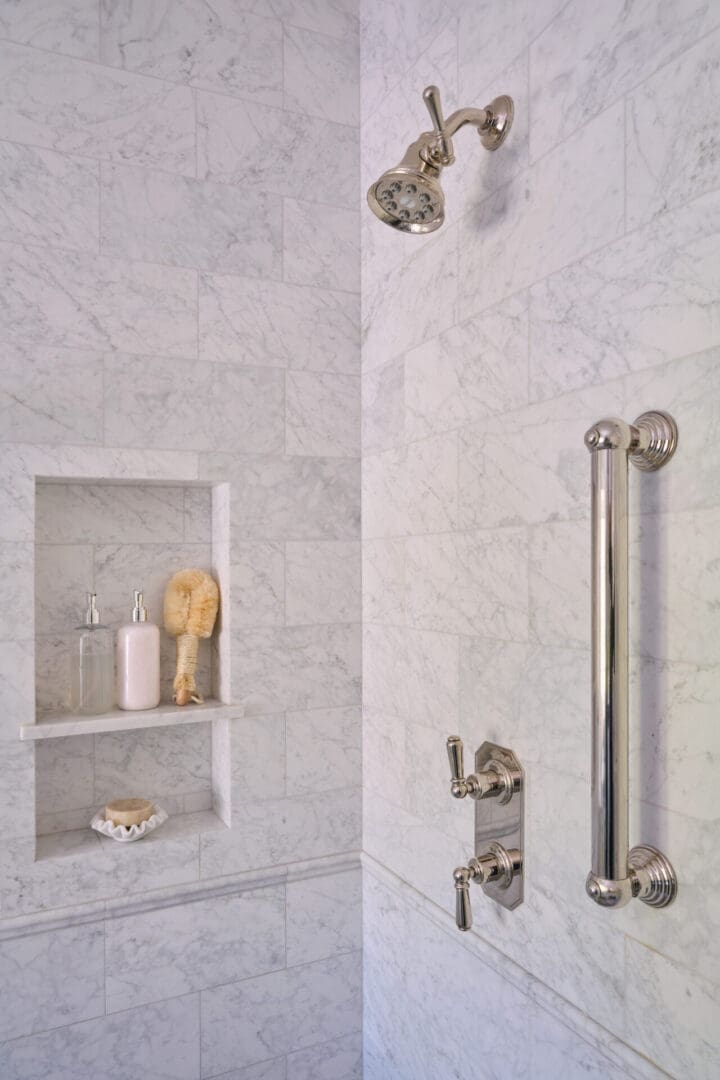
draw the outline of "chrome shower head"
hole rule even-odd
[[[460,127],[470,123],[476,128],[486,149],[495,150],[503,143],[510,129],[513,117],[513,102],[509,96],[496,97],[485,109],[459,109],[445,120],[442,115],[439,91],[436,86],[428,86],[423,93],[423,97],[433,122],[433,131],[423,133],[408,149],[400,164],[384,173],[368,190],[367,198],[370,208],[380,220],[401,231],[415,233],[429,233],[440,227],[444,220],[444,195],[439,179],[443,168],[454,163],[452,137]]]
[[[444,220],[444,195],[439,181],[423,172],[418,168],[402,164],[385,173],[370,188],[367,196],[369,205],[379,219],[399,230],[414,233],[428,233],[440,227]]]

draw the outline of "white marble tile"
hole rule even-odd
[[[359,20],[356,0],[269,0],[269,5],[273,13],[289,25],[315,31],[332,37],[343,38],[357,38],[359,30]],[[258,12],[264,10],[267,0],[256,0]]]
[[[233,699],[243,705],[248,716],[287,710],[359,704],[360,691],[360,631],[358,626],[351,624],[320,625],[233,631],[232,637],[233,659],[232,663]]]
[[[3,345],[3,377],[0,389],[0,442],[36,442],[88,444],[101,443],[103,434],[102,397],[102,360],[99,352],[47,349],[42,346]]]
[[[644,81],[665,63],[686,50],[720,21],[712,5],[702,0],[690,0],[680,8],[653,0],[640,7],[613,0],[598,7],[588,0],[564,6],[562,11],[531,46],[530,57],[533,98],[532,133],[532,152],[534,159],[564,139],[610,104]],[[664,75],[662,82],[664,87],[678,84]]]
[[[35,773],[34,754],[27,745],[19,742],[16,733],[11,733],[8,739],[0,739],[0,753],[2,757],[3,768],[0,772],[0,810],[4,824],[4,835],[8,838],[26,838],[33,835],[34,829],[35,799]]]
[[[630,761],[631,789],[645,802],[692,817],[713,821],[720,815],[716,792],[716,771],[720,753],[720,732],[714,719],[717,715],[719,675],[718,667],[671,663],[665,661],[637,658],[631,662],[630,687]]]
[[[406,729],[405,722],[397,717],[375,713],[366,708],[363,717],[363,739],[362,748],[364,802],[366,806],[374,797],[375,793],[382,795],[397,791],[397,762],[406,760]]]
[[[354,457],[360,454],[360,379],[355,376],[288,371],[286,375],[286,402],[285,453],[294,455]]]
[[[716,664],[718,659],[716,644],[720,630],[717,624],[720,614],[717,598],[720,585],[720,565],[715,557],[713,539],[719,527],[720,512],[717,508],[695,512],[640,516],[630,534],[630,633],[631,651],[639,655],[702,664]]]
[[[229,185],[169,175],[165,173],[106,165],[102,171],[102,216],[101,245],[103,253],[111,256],[219,271],[241,273],[253,277],[280,278],[282,215],[280,198]]]
[[[3,142],[0,146],[0,181],[4,194],[3,205],[0,211],[0,239],[13,242],[46,243],[51,246],[96,252],[99,244],[99,170],[96,162],[72,158],[50,151]]]
[[[0,106],[0,136],[4,139],[62,152],[159,168],[187,175],[195,175],[195,125],[192,92],[187,88],[154,78],[150,79],[75,59],[4,42],[0,46],[0,67],[4,76],[3,102]]]
[[[231,722],[230,743],[230,773],[232,807],[242,803],[269,798],[272,794],[282,799],[286,790],[286,725],[284,713],[274,715],[244,716]]]
[[[516,56],[527,48],[528,44],[544,29],[564,6],[564,0],[509,0],[499,8],[492,0],[484,0],[472,8],[459,4],[459,88],[463,104],[485,105],[486,101],[473,99],[481,85],[488,86],[488,80],[493,80],[495,87],[493,94],[513,92],[512,88],[500,83],[497,78]]]
[[[287,1057],[287,1080],[363,1080],[362,1035],[358,1033],[339,1038],[312,1048],[291,1053]]]
[[[203,833],[201,837],[201,877],[209,878],[293,862],[318,858],[332,854],[357,850],[361,842],[361,820],[360,787],[284,799],[279,797],[245,803],[233,808],[233,829]]]
[[[93,784],[95,757],[95,739],[84,735],[40,741],[35,749],[36,774],[35,779],[37,813],[47,815],[61,811],[91,807],[95,800]],[[89,819],[82,824],[89,824]]]
[[[182,536],[183,520],[183,488],[154,485],[44,483],[39,481],[36,493],[36,541],[41,544],[85,544],[123,542],[175,542]]]
[[[335,39],[287,24],[284,30],[283,54],[284,66],[284,106],[287,110],[300,112],[349,125],[358,125],[360,117],[360,100],[358,88],[359,68],[359,47],[356,39]]]
[[[408,438],[415,439],[465,426],[489,416],[517,409],[527,402],[528,343],[529,327],[527,294],[520,294],[505,303],[501,309],[468,319],[407,353],[405,357],[405,425]]]
[[[357,1030],[361,1009],[361,968],[359,954],[352,954],[287,970],[204,992],[202,996],[203,1021],[202,1032],[202,1075],[209,1077],[233,1067],[249,1065],[277,1054],[301,1049]]]
[[[563,645],[587,649],[590,645],[590,525],[588,520],[565,522],[552,522],[530,529],[528,565],[530,602],[530,626],[532,640],[547,645]]]
[[[397,235],[379,220],[371,220],[366,228],[373,231],[384,230],[396,244],[405,239],[414,242],[402,263],[378,268],[367,262],[365,237],[363,233],[363,367],[365,371],[383,364],[453,325],[455,318],[458,287],[457,260],[458,230],[447,223],[436,236],[425,237]]]
[[[35,551],[35,625],[37,634],[68,633],[83,622],[87,607],[86,596],[94,587],[93,550],[91,546],[75,544],[37,544]]]
[[[7,1040],[101,1016],[104,1011],[104,931],[102,925],[92,924],[14,938],[0,944],[0,966],[3,972],[0,1000],[2,1004],[0,1023],[0,1039]]]
[[[106,921],[106,974],[107,1012],[112,1013],[125,1009],[129,1001],[140,1005],[247,978],[283,967],[285,960],[285,888],[278,886],[182,904]]]
[[[0,651],[0,680],[4,688],[4,705],[0,725],[0,736],[4,739],[16,739],[20,725],[34,722],[33,682],[34,672],[34,643],[30,641],[6,640]]]
[[[530,1027],[535,1073],[530,1075],[546,1078],[563,1075],[581,1080],[629,1080],[630,1074],[618,1066],[593,1046],[579,1038],[572,1030],[560,1022],[547,1011],[540,1009],[534,1009],[530,1018]]]
[[[714,111],[697,108],[697,102],[714,99],[720,90],[719,38],[717,31],[659,71],[632,94],[627,100],[627,221],[630,228],[643,224],[655,215],[674,208],[703,193],[716,189],[720,181],[720,154],[716,151],[720,134]],[[668,86],[672,86],[674,106],[688,120],[674,138],[665,121],[662,102],[667,99]],[[696,24],[705,15],[705,22],[711,19],[720,25],[720,13],[708,14],[708,5],[697,3]],[[674,24],[668,37],[677,45],[677,29]]]
[[[95,583],[98,596],[98,607],[102,606],[103,616],[109,625],[116,626],[127,622],[132,612],[132,592],[134,588],[142,588],[150,620],[163,627],[163,599],[166,586],[171,576],[184,566],[194,566],[210,571],[210,546],[206,544],[177,544],[122,543],[100,544],[95,546]]]
[[[0,7],[0,37],[52,52],[65,54],[88,60],[98,60],[99,42],[97,6],[95,0],[38,0],[31,5],[11,0],[7,0]]]
[[[344,122],[334,123],[314,116],[258,105],[213,94],[198,93],[198,175],[203,179],[233,184],[242,192],[256,189],[282,196],[295,197],[305,191],[315,191],[320,177],[324,203],[353,209],[357,201],[359,158],[359,139],[357,131]]]
[[[525,641],[528,635],[528,600],[524,585],[527,568],[527,538],[524,530],[505,529],[409,538],[406,545],[407,615],[409,624],[417,628],[452,633],[480,634],[503,640]]]
[[[365,707],[383,713],[412,717],[419,722],[435,726],[444,719],[449,723],[457,718],[459,693],[459,643],[454,635],[423,630],[365,625],[364,632],[363,664],[364,668],[363,694]]]
[[[672,1075],[697,1077],[701,1080],[710,1080],[715,1075],[720,1052],[720,1040],[717,1021],[720,1004],[720,989],[678,964],[668,960],[656,952],[628,939],[626,961],[628,985],[627,1006],[627,1039],[639,1050],[652,1058]]]
[[[361,423],[363,452],[372,452],[392,448],[403,441],[405,424],[405,414],[404,367],[402,359],[397,359],[363,374],[362,383],[362,408]]]
[[[394,538],[382,539],[365,539],[362,544],[362,593],[363,619],[369,622],[380,622],[403,625],[405,620],[405,561],[404,540]]]
[[[287,884],[287,962],[290,967],[361,949],[362,944],[361,891],[361,875],[359,869],[345,873],[291,882]]]
[[[535,644],[498,642],[484,637],[460,639],[460,727],[462,735],[487,738],[500,743],[512,732],[513,748],[523,763],[537,763],[588,782],[590,765],[590,731],[589,692],[591,674],[589,652],[574,648],[547,647]],[[539,716],[552,716],[552,722],[543,728],[542,738],[538,739],[537,720]],[[477,730],[478,723],[482,723],[482,732]]]
[[[200,358],[208,361],[333,372],[350,375],[359,373],[359,298],[347,293],[267,281],[259,282],[240,277],[201,275],[199,305],[200,335],[199,340]]]
[[[339,542],[288,542],[285,547],[285,620],[288,625],[302,625],[324,623],[359,622],[361,614],[361,562],[359,541]]]
[[[143,447],[184,448],[202,451],[218,449],[240,453],[274,453],[282,450],[285,436],[284,411],[285,391],[283,373],[273,369],[266,370],[148,357],[107,357],[105,364],[105,440],[111,444]]]
[[[33,551],[30,545],[23,543],[0,543],[0,641],[11,640],[15,641],[30,640],[33,635],[32,597],[33,593]],[[21,627],[18,625],[17,614],[20,610],[24,613]]]
[[[530,398],[543,398],[686,356],[719,343],[717,294],[720,287],[716,255],[720,225],[720,197],[712,193],[624,237],[534,285],[531,290]]]
[[[283,458],[268,456],[245,459],[219,454],[202,456],[202,475],[210,479],[217,476],[225,480],[230,479],[239,497],[233,500],[232,523],[234,535],[238,540],[355,539],[359,537],[359,465],[356,461],[291,457]]]
[[[176,728],[155,728],[130,732],[104,733],[95,736],[94,799],[99,805],[106,804],[116,798],[173,795],[211,790],[211,729],[208,723],[189,723]]]
[[[281,1057],[244,1068],[225,1072],[217,1080],[286,1080],[286,1057]]]
[[[322,791],[330,787],[335,788],[352,787],[360,784],[362,773],[361,746],[361,715],[358,707],[286,712],[286,744],[287,748],[286,791],[289,796]]]
[[[110,0],[103,0],[101,7],[101,53],[103,62],[156,77],[185,82],[198,88],[214,90],[269,104],[282,105],[282,30],[279,22],[270,18],[260,18],[240,9],[230,0],[222,0],[210,9],[199,0],[185,0],[148,5],[132,2],[119,6]]]
[[[362,464],[363,501],[363,538],[374,538],[447,531],[457,525],[458,440],[455,434],[432,437],[375,455],[364,456]]]
[[[0,279],[5,303],[0,315],[0,331],[6,341],[79,349],[121,350],[130,353],[193,357],[197,350],[197,319],[196,276],[193,271],[134,263],[74,253],[2,244],[0,248]]]
[[[623,125],[623,103],[607,109],[591,123],[489,197],[464,218],[460,236],[459,269],[459,314],[462,319],[487,307],[490,285],[494,299],[510,295],[617,238],[624,229],[624,152],[616,133]]]
[[[0,1070],[5,1076],[25,1080],[43,1080],[50,1075],[57,1080],[120,1080],[197,1080],[199,1049],[199,1004],[197,995],[189,995],[152,1006],[133,1009],[116,1015],[73,1024],[54,1031],[7,1042],[0,1046]]]
[[[335,288],[350,292],[359,292],[359,224],[357,211],[307,201],[285,198],[283,205],[283,277],[286,282],[329,289]]]
[[[256,541],[252,542],[236,542],[232,544],[230,556],[230,621],[234,628],[284,625],[285,617],[285,559],[284,548],[281,543]]]
[[[35,655],[34,688],[32,674],[29,681],[30,692],[29,699],[29,708],[26,712],[28,718],[25,722],[30,723],[34,721],[36,712],[39,715],[67,710],[70,704],[70,674],[69,657],[74,644],[71,630],[67,632],[38,637],[35,642]]]
[[[183,515],[184,519],[184,529],[183,538],[186,542],[195,543],[204,543],[212,541],[212,508],[213,496],[212,489],[208,487],[188,487],[183,489],[184,499]]]
[[[79,894],[87,902],[184,884],[197,880],[199,873],[198,838],[178,817],[171,817],[162,829],[147,837],[140,844],[120,845],[109,839],[101,839],[88,828],[63,834],[62,840],[54,836],[38,836],[36,851],[32,839],[7,842],[2,854],[3,872],[0,898],[4,917],[77,904]]]

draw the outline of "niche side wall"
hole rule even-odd
[[[360,563],[359,520],[358,25],[354,5],[274,5],[128,4],[90,0],[52,0],[42,5],[4,5],[0,15],[0,184],[4,199],[0,238],[2,378],[0,382],[0,663],[5,690],[0,731],[0,805],[5,810],[0,885],[0,1074],[7,1076],[200,1078],[225,1074],[312,1077],[326,1061],[347,1078],[360,1076]],[[238,715],[201,726],[199,796],[230,792],[219,824],[177,830],[173,818],[146,843],[97,847],[89,859],[74,827],[46,860],[35,827],[35,746],[18,740],[18,727],[35,716],[34,511],[30,493],[35,475],[205,487],[227,485],[231,496],[211,528],[229,535],[223,632],[230,637],[232,684],[220,689]],[[191,521],[146,505],[148,533],[184,562]],[[120,770],[163,754],[163,772],[173,768],[165,728],[151,742],[124,734]],[[40,523],[53,543],[68,509]],[[115,565],[111,588],[120,587],[124,571]],[[184,769],[190,735],[180,736]],[[58,784],[64,764],[52,759]]]
[[[438,1080],[466,1074],[468,1060],[481,1061],[486,1076],[711,1077],[718,1073],[720,1016],[717,798],[720,611],[716,537],[720,518],[716,441],[720,377],[718,263],[720,184],[716,118],[706,106],[720,90],[720,16],[712,4],[592,4],[590,0],[381,4],[365,0],[362,18],[362,188],[393,164],[428,122],[420,91],[431,82],[441,87],[447,112],[509,92],[517,103],[514,131],[496,155],[483,152],[472,130],[458,134],[455,165],[444,173],[447,223],[429,238],[397,235],[364,212],[361,219],[363,323],[363,489],[365,992],[366,1077],[376,1080]],[[664,473],[631,476],[631,841],[655,844],[671,856],[681,881],[678,902],[662,913],[636,903],[619,913],[600,911],[584,895],[589,853],[589,461],[582,434],[604,414],[633,418],[648,408],[667,408],[679,422],[680,449]],[[525,904],[506,913],[474,890],[474,929],[468,936],[454,930],[452,869],[472,854],[473,806],[449,798],[445,738],[459,732],[470,756],[485,738],[514,748],[527,773]],[[682,129],[666,121],[667,103],[690,120]]]

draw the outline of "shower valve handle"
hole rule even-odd
[[[476,800],[498,796],[503,803],[508,802],[516,788],[515,778],[505,766],[498,762],[491,762],[491,768],[468,776],[464,776],[463,743],[459,736],[450,736],[447,740],[447,750],[451,773],[450,791],[453,797],[459,799],[469,796]]]
[[[490,844],[487,852],[479,857],[470,859],[467,866],[458,867],[452,872],[456,894],[456,924],[459,930],[466,931],[472,928],[472,915],[469,888],[472,881],[482,885],[491,882],[497,882],[503,889],[508,887],[522,866],[522,857],[520,851],[513,849],[507,850],[496,842]]]

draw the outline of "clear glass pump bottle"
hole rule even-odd
[[[101,624],[99,611],[96,606],[96,593],[87,593],[88,605],[85,622],[75,628],[70,660],[70,706],[72,711],[84,715],[97,715],[110,711],[114,703],[114,635],[110,628]]]

